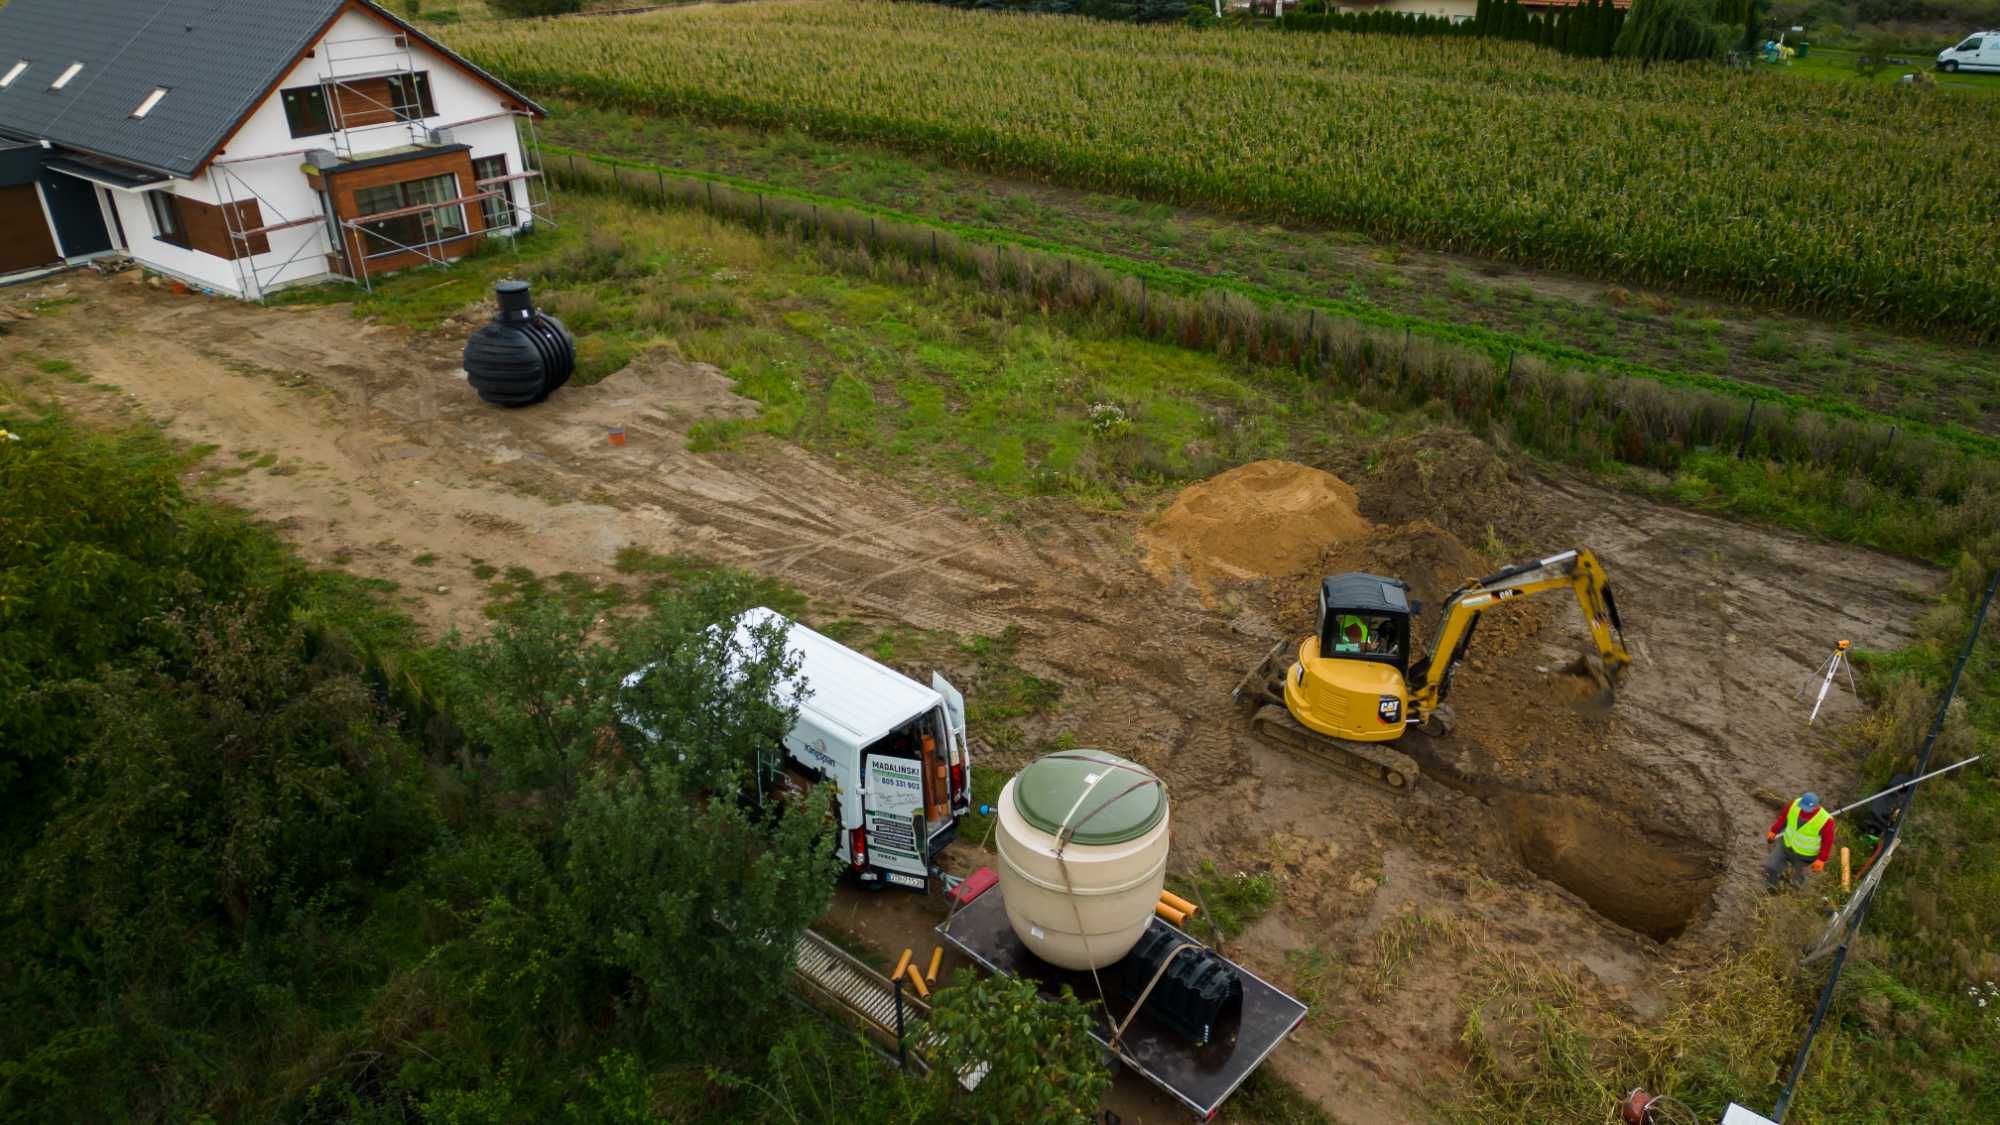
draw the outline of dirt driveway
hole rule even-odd
[[[1659,506],[1578,483],[1519,478],[1471,439],[1438,439],[1391,448],[1371,475],[1347,466],[1366,515],[1383,525],[1424,517],[1469,544],[1496,539],[1534,553],[1585,542],[1612,573],[1638,662],[1613,713],[1582,716],[1540,691],[1541,673],[1583,635],[1573,607],[1552,607],[1483,654],[1458,677],[1459,736],[1420,748],[1429,778],[1407,799],[1331,778],[1250,737],[1227,696],[1238,675],[1279,636],[1304,629],[1284,591],[1249,585],[1206,596],[1185,583],[1164,586],[1144,567],[1139,518],[1052,502],[1024,504],[1005,522],[971,516],[881,472],[760,438],[723,453],[690,454],[685,435],[696,420],[753,411],[716,370],[647,358],[595,386],[565,388],[543,407],[507,412],[478,403],[457,367],[466,324],[428,335],[364,324],[343,308],[268,310],[76,275],[0,296],[0,305],[66,295],[77,303],[14,327],[0,351],[70,359],[98,385],[41,381],[87,418],[152,418],[179,440],[218,446],[210,461],[251,470],[212,478],[215,494],[274,523],[310,560],[397,581],[429,626],[479,628],[483,587],[466,573],[473,562],[607,577],[620,547],[688,553],[785,579],[825,606],[865,619],[973,634],[1020,628],[1019,663],[1067,689],[1045,729],[1129,753],[1162,772],[1176,801],[1176,864],[1274,872],[1281,904],[1231,949],[1268,978],[1294,980],[1302,950],[1359,960],[1381,928],[1412,909],[1473,919],[1490,947],[1551,962],[1646,1016],[1658,1008],[1661,980],[1732,935],[1754,906],[1769,799],[1807,786],[1838,797],[1848,777],[1792,696],[1836,637],[1879,648],[1901,644],[1939,577],[1908,562]],[[1344,1121],[1421,1119],[1420,1093],[1465,1062],[1451,967],[1413,973],[1398,994],[1309,1024],[1272,1065]],[[1854,714],[1845,691],[1831,705],[1835,721]]]

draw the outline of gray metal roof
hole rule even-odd
[[[0,130],[27,134],[59,145],[191,178],[345,4],[347,0],[12,0],[0,9],[0,76],[24,59],[31,65],[0,93]],[[130,116],[151,91],[162,86],[170,91],[143,120]],[[358,0],[443,53],[449,50],[367,0]],[[62,91],[49,87],[72,62],[84,65]],[[540,108],[494,78],[466,64],[525,105]]]

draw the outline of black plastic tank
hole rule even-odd
[[[479,328],[468,341],[463,354],[463,366],[474,389],[485,402],[514,408],[540,402],[570,379],[575,367],[575,340],[561,322],[537,311],[533,304],[527,281],[504,280],[494,286],[499,307],[495,319]]]
[[[1202,947],[1185,950],[1168,961],[1174,950],[1188,939],[1156,919],[1120,964],[1119,992],[1126,1006],[1136,1003],[1157,974],[1158,979],[1145,999],[1145,1010],[1151,1018],[1196,1046],[1207,1046],[1230,1015],[1240,1015],[1243,1001],[1243,984],[1232,966],[1212,951]],[[1158,973],[1163,962],[1168,962],[1164,975]]]

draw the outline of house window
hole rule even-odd
[[[482,200],[481,206],[485,227],[490,230],[514,227],[515,223],[511,182],[480,186],[479,191],[492,191],[500,194]],[[503,178],[509,173],[505,154],[473,160],[474,181],[485,181]]]
[[[18,61],[6,71],[5,76],[0,76],[0,90],[9,87],[25,70],[29,65],[28,60]]]
[[[177,197],[167,191],[154,191],[144,193],[156,234],[160,240],[185,248],[187,244],[184,227],[181,221]]]
[[[426,71],[412,74],[390,76],[387,80],[391,106],[398,117],[404,120],[416,120],[437,116]]]
[[[154,88],[132,113],[130,117],[143,119],[155,108],[168,92],[167,88]]]
[[[460,197],[457,176],[448,174],[419,180],[356,190],[355,205],[360,218],[381,214],[387,217],[361,222],[365,256],[374,257],[416,248],[430,248],[467,234],[463,204],[446,202]],[[446,204],[425,209],[424,204]]]
[[[281,96],[291,134],[295,138],[328,134],[333,131],[324,88],[316,85],[291,88],[282,91]]]
[[[62,72],[50,86],[50,91],[57,91],[63,89],[83,68],[82,62],[74,62]]]

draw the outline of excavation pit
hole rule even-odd
[[[1715,847],[1703,841],[1648,825],[1626,811],[1584,798],[1536,794],[1511,794],[1494,800],[1494,806],[1521,862],[1534,873],[1569,890],[1599,914],[1618,925],[1663,943],[1673,940],[1704,916],[1722,869]]]

